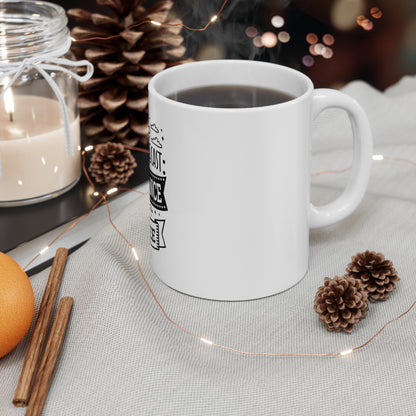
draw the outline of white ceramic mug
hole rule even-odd
[[[272,63],[236,60],[215,60],[184,64],[165,70],[153,77],[149,85],[150,187],[152,266],[159,278],[169,286],[181,292],[199,297],[220,300],[246,300],[264,297],[286,290],[301,280],[308,268],[309,229],[334,223],[350,215],[362,199],[368,182],[372,157],[371,131],[365,113],[355,100],[340,92],[328,89],[314,89],[310,79],[298,71]],[[329,107],[345,109],[351,119],[354,141],[353,165],[348,185],[339,198],[323,207],[310,204],[311,152],[311,122],[320,112]],[[284,103],[254,108],[214,108],[185,104],[166,97],[172,93],[191,88],[222,84],[247,85],[279,90],[296,97]]]

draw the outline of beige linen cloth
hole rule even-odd
[[[109,225],[69,258],[59,297],[69,295],[75,298],[74,308],[43,413],[52,416],[105,415],[353,415],[416,415],[416,309],[390,326],[368,346],[348,356],[332,358],[291,358],[249,357],[210,347],[181,332],[166,320],[154,302],[138,273],[131,250]],[[246,302],[216,302],[189,297],[167,287],[152,273],[149,260],[148,196],[138,197],[114,222],[137,248],[144,272],[158,297],[170,316],[187,329],[218,343],[250,351],[323,353],[340,351],[363,344],[388,321],[405,311],[416,298],[416,166],[396,161],[374,161],[368,193],[356,212],[347,219],[335,225],[312,231],[310,235],[310,264],[308,273],[300,283],[286,292],[264,299]],[[383,252],[393,262],[401,278],[396,290],[388,301],[371,305],[367,318],[356,326],[352,334],[328,333],[313,310],[314,295],[326,276],[342,275],[353,254],[367,249]],[[375,154],[416,160],[416,77],[407,77],[384,93],[358,81],[350,84],[343,90],[362,104],[370,119],[375,141]],[[313,172],[346,168],[351,162],[351,132],[346,116],[340,111],[330,110],[315,122],[313,145]],[[11,404],[28,343],[28,336],[14,351],[0,361],[0,416],[23,415],[26,411]],[[314,178],[312,192],[314,203],[327,202],[339,194],[349,176],[345,174],[328,174]],[[49,269],[31,278],[38,308]]]

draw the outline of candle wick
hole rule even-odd
[[[9,112],[9,116],[10,122],[13,122],[13,112]]]

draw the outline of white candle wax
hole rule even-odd
[[[14,106],[13,121],[10,121],[10,116],[6,110],[4,102],[0,103],[0,155],[2,167],[2,174],[0,178],[0,202],[15,201],[42,197],[46,195],[53,194],[76,183],[80,176],[80,135],[79,116],[75,119],[71,118],[70,129],[73,152],[73,157],[67,154],[65,144],[65,132],[63,126],[61,108],[57,101],[43,97],[23,95],[14,95]]]

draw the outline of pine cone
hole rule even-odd
[[[324,286],[319,287],[315,299],[314,309],[320,315],[319,319],[327,325],[327,330],[339,332],[343,330],[348,333],[352,332],[354,324],[365,318],[368,310],[367,295],[360,281],[351,277],[345,276],[340,277],[336,276],[332,279],[326,277],[324,280]]]
[[[106,184],[112,186],[120,184],[125,184],[128,180],[130,176],[134,173],[134,169],[137,165],[135,160],[129,149],[124,148],[123,144],[119,143],[110,143],[96,145],[95,150],[90,160],[90,165],[88,169],[98,184]]]
[[[390,294],[396,287],[394,282],[400,280],[390,260],[386,260],[383,254],[368,250],[362,253],[358,253],[352,257],[352,262],[347,266],[346,270],[349,276],[360,279],[368,295],[368,299],[372,302],[379,300],[385,301],[389,298]]]
[[[68,16],[84,25],[72,28],[71,34],[77,41],[72,51],[78,59],[86,59],[93,63],[95,70],[93,78],[80,84],[79,105],[82,123],[85,127],[85,134],[95,143],[113,141],[135,146],[139,143],[144,146],[148,144],[148,99],[147,86],[152,76],[165,68],[188,61],[184,56],[186,49],[183,45],[183,38],[180,34],[182,28],[180,19],[168,17],[174,2],[169,0],[156,1],[148,10],[143,6],[144,0],[97,0],[97,5],[110,6],[113,16],[89,12],[82,9],[68,9]],[[175,25],[162,27],[149,23],[143,24],[136,28],[128,29],[133,24],[151,20]],[[87,40],[93,37],[109,37],[116,36],[111,39],[103,40]]]

